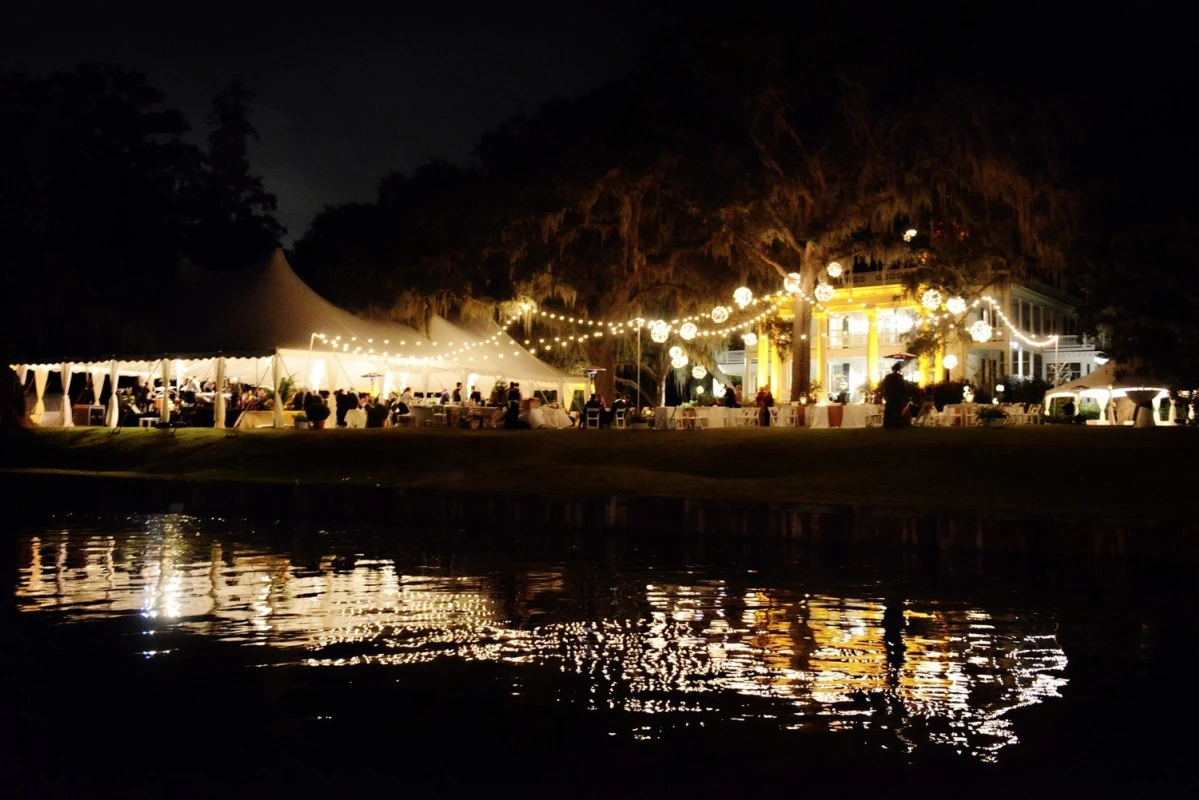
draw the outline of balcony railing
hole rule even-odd
[[[867,334],[830,334],[828,338],[828,345],[829,349],[842,349],[865,348],[867,345]]]

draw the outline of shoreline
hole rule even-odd
[[[789,540],[824,545],[863,546],[963,553],[992,553],[1030,557],[1199,559],[1199,542],[1192,525],[1176,520],[1129,516],[1053,514],[878,505],[737,501],[676,497],[471,491],[323,482],[168,477],[61,470],[5,470],[0,473],[15,496],[53,498],[53,510],[62,512],[175,513],[311,525],[417,525],[438,530],[491,527],[502,533],[527,526],[556,527],[575,533]]]

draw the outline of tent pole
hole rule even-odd
[[[283,427],[284,420],[283,407],[285,399],[281,393],[281,357],[277,348],[273,357],[272,369],[272,377],[274,393],[274,401],[272,405],[273,417],[273,427],[279,429]]]
[[[215,372],[214,417],[214,428],[221,429],[225,428],[226,405],[224,397],[225,366],[225,358],[219,355],[216,357]]]
[[[109,378],[110,388],[110,394],[108,406],[108,427],[115,428],[119,427],[120,423],[120,405],[118,391],[117,389],[119,380],[119,363],[115,358],[110,361],[110,374]],[[94,401],[98,402],[99,398],[97,394]]]
[[[165,356],[161,360],[161,376],[163,393],[160,405],[160,421],[165,424],[169,424],[170,420],[169,379],[170,360]]]
[[[640,414],[641,382],[642,351],[641,348],[641,335],[642,321],[638,317],[637,324],[637,381],[636,404],[636,411]]]

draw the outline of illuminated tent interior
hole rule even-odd
[[[72,425],[69,413],[52,420],[45,411],[44,394],[48,373],[90,373],[97,398],[103,391],[106,377],[111,388],[121,376],[181,382],[186,376],[222,384],[233,379],[249,386],[275,386],[288,377],[295,386],[313,390],[345,388],[391,392],[410,386],[417,392],[436,392],[462,381],[465,390],[476,384],[486,399],[496,380],[520,382],[526,396],[540,389],[554,389],[563,397],[567,386],[579,386],[584,382],[538,360],[495,325],[487,334],[473,334],[436,315],[429,323],[429,337],[399,322],[363,320],[325,300],[294,274],[281,249],[259,268],[234,273],[208,271],[185,262],[178,272],[175,289],[178,301],[170,307],[164,338],[168,352],[153,356],[130,355],[63,362],[13,365],[22,381],[32,369],[37,399],[32,416],[38,424]],[[120,413],[115,393],[106,411],[106,424],[116,426]],[[222,428],[223,396],[217,395],[217,425]],[[275,425],[282,425],[281,408]]]
[[[1115,401],[1127,397],[1136,401],[1143,399],[1150,400],[1154,411],[1152,418],[1154,425],[1160,422],[1159,405],[1170,396],[1168,390],[1162,381],[1142,375],[1128,373],[1117,379],[1117,365],[1110,361],[1099,369],[1079,379],[1049,390],[1045,394],[1043,404],[1048,413],[1052,400],[1062,398],[1072,398],[1077,407],[1085,397],[1093,399],[1098,403],[1100,415],[1099,424],[1117,424],[1116,419]]]

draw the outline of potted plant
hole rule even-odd
[[[996,405],[988,405],[978,410],[977,414],[977,418],[984,427],[1004,427],[1008,415],[1003,409]]]
[[[309,422],[308,418],[304,412],[300,412],[294,416],[293,421],[296,429],[309,429]]]

